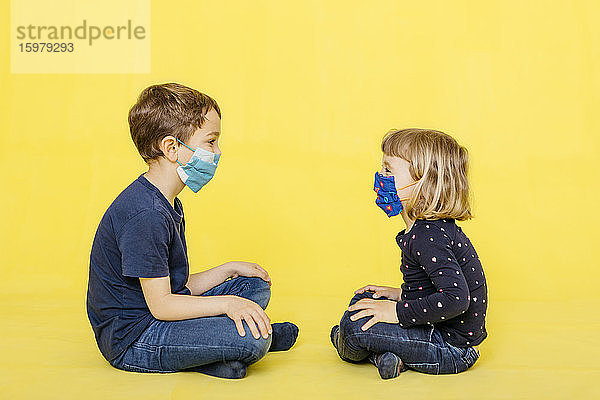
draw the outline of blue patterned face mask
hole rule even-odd
[[[220,158],[220,154],[210,152],[199,147],[195,150],[191,148],[180,140],[176,139],[182,144],[192,151],[195,152],[194,153],[188,162],[183,166],[177,159],[177,163],[181,166],[177,167],[177,172],[182,182],[190,188],[193,192],[197,192],[212,179],[215,173],[218,162]]]
[[[416,184],[418,181],[412,183],[399,189],[395,189],[395,181],[393,176],[385,176],[379,172],[375,172],[375,176],[374,191],[377,193],[376,204],[390,217],[400,214],[403,210],[403,206],[401,202],[409,199],[410,198],[400,199],[396,192]]]

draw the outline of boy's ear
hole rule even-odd
[[[161,140],[159,145],[159,149],[163,154],[165,158],[174,163],[178,158],[178,153],[179,145],[175,137],[171,136],[166,136]]]

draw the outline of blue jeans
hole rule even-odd
[[[473,347],[459,348],[445,342],[440,332],[432,325],[416,326],[402,329],[398,324],[382,323],[377,323],[366,331],[360,329],[372,316],[364,317],[355,321],[350,320],[351,313],[346,311],[341,319],[338,342],[338,354],[343,360],[354,363],[365,361],[372,353],[379,354],[386,352],[395,353],[403,362],[406,367],[421,372],[431,374],[447,374],[463,372],[472,366],[479,357],[479,353]],[[350,305],[364,298],[372,298],[372,293],[367,292],[353,296]]]
[[[272,337],[255,339],[244,320],[245,337],[239,335],[232,319],[224,315],[173,321],[154,320],[136,341],[119,357],[110,364],[117,368],[137,372],[158,372],[163,373],[187,370],[193,371],[194,367],[227,361],[239,361],[248,366],[264,357],[270,346]],[[269,301],[271,293],[269,284],[257,277],[238,277],[226,281],[205,292],[200,296],[233,295],[250,299],[265,309]]]

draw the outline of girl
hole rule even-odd
[[[468,160],[467,150],[444,132],[421,129],[406,129],[389,132],[382,141],[383,169],[375,174],[376,204],[390,217],[400,214],[407,226],[395,238],[402,252],[400,269],[405,282],[398,288],[370,285],[357,290],[339,324],[331,328],[331,340],[343,360],[353,362],[368,360],[377,367],[382,379],[394,378],[407,369],[432,374],[460,373],[471,367],[479,357],[478,345],[486,338],[485,320],[487,304],[487,290],[484,272],[475,249],[455,220],[463,221],[472,218],[469,202],[469,187],[467,178]]]

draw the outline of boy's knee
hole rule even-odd
[[[263,309],[266,308],[270,300],[271,295],[271,291],[270,286],[267,282],[260,278],[256,277],[244,277],[244,278],[248,284],[248,296],[244,296],[255,302],[260,305]]]
[[[272,339],[272,335],[269,335],[266,339],[261,336],[259,339],[255,339],[250,332],[247,332],[245,337],[244,337],[240,348],[242,353],[240,361],[241,361],[247,365],[253,364],[265,356],[269,349],[271,344]]]
[[[250,287],[254,289],[255,290],[266,290],[270,292],[270,285],[265,281],[261,278],[257,277],[245,277],[246,280],[250,283]]]

